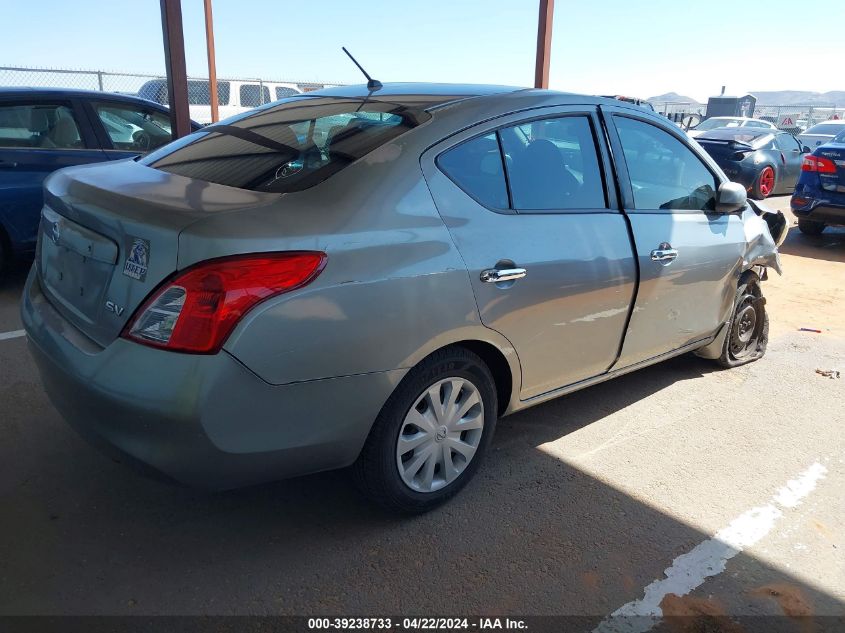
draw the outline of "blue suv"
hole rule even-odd
[[[826,226],[836,225],[845,226],[845,130],[836,136],[829,142],[816,148],[811,154],[805,157],[801,173],[791,200],[791,209],[798,219],[799,228],[804,234],[819,235]]]
[[[13,257],[31,255],[35,247],[42,203],[42,184],[47,175],[62,167],[135,157],[172,141],[168,108],[137,97],[90,91],[56,89],[0,88],[0,273]]]

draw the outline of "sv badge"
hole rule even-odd
[[[117,316],[121,316],[124,311],[124,307],[120,306],[112,301],[109,300],[105,302],[105,307],[107,311],[112,313]]]

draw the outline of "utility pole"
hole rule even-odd
[[[552,31],[554,8],[554,0],[539,0],[539,10],[537,44],[534,88],[548,89]]]
[[[179,138],[191,133],[191,128],[188,102],[187,77],[181,7],[181,0],[160,0],[166,71],[167,75],[168,96],[172,134],[173,138]]]
[[[218,92],[215,55],[213,25],[212,4],[212,0],[204,0],[206,37],[209,77],[210,107],[211,105],[211,119],[213,123],[217,123],[219,119],[218,102]]]

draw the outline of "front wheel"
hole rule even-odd
[[[427,358],[408,373],[388,400],[376,420],[360,456],[353,468],[356,485],[371,499],[390,510],[408,513],[420,513],[430,510],[456,494],[474,475],[491,441],[498,415],[495,384],[488,368],[478,356],[464,348],[454,347],[438,351]]]
[[[762,294],[758,276],[749,273],[741,281],[737,291],[734,311],[728,326],[729,330],[726,337],[722,353],[717,362],[724,367],[730,368],[751,362],[763,357],[767,348],[769,325],[768,316],[765,309],[765,299]]]
[[[775,172],[772,166],[765,166],[761,171],[757,178],[752,189],[752,197],[757,200],[763,200],[773,193],[775,186]]]

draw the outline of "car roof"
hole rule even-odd
[[[412,83],[391,82],[374,91],[367,88],[366,84],[339,86],[304,93],[295,97],[332,97],[362,99],[366,98],[372,101],[396,102],[416,106],[428,110],[432,110],[458,103],[477,102],[485,100],[517,100],[524,104],[533,102],[547,104],[551,99],[562,105],[569,104],[601,104],[632,107],[639,111],[650,113],[644,108],[610,98],[541,89],[500,85],[482,84]]]
[[[161,105],[138,96],[93,90],[40,87],[0,87],[0,97],[22,97],[41,98],[45,97],[62,98],[98,99],[121,100],[157,105],[161,110]]]

